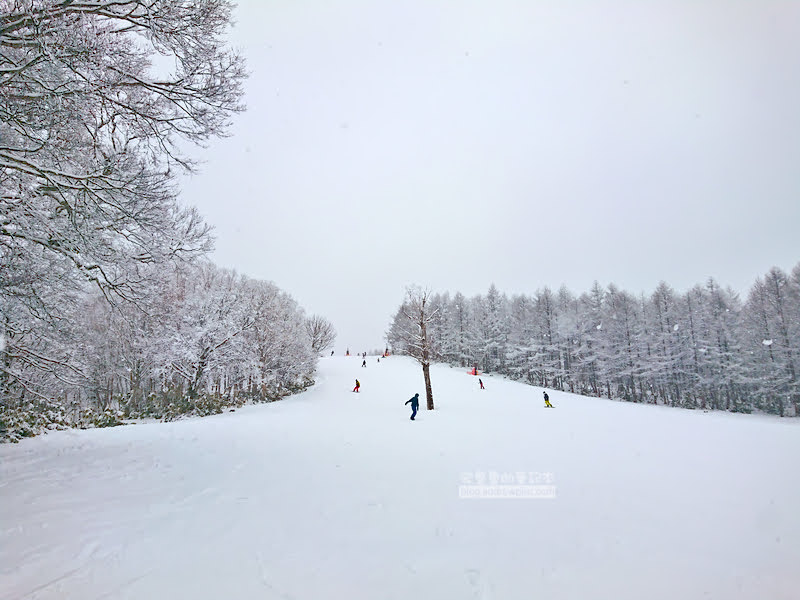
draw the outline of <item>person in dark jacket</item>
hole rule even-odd
[[[410,419],[415,421],[415,416],[417,413],[419,405],[419,394],[417,393],[410,399],[405,403],[406,405],[411,404],[412,412]]]
[[[481,379],[479,378],[480,389],[485,389],[484,385]]]
[[[545,407],[553,407],[549,400],[549,397],[546,391],[543,391],[544,400],[545,404]]]

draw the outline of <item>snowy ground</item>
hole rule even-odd
[[[0,449],[0,599],[324,599],[645,599],[795,599],[800,588],[800,484],[796,464],[800,451],[800,420],[696,412],[612,402],[550,392],[555,409],[543,409],[540,389],[486,376],[482,392],[475,377],[442,366],[432,369],[437,410],[410,422],[405,400],[423,389],[420,367],[405,358],[369,359],[366,369],[356,357],[322,359],[318,386],[298,397],[208,418],[98,430],[59,432]],[[459,487],[484,475],[506,479],[514,473],[530,484],[553,478],[555,499],[460,499]],[[360,394],[350,392],[357,376],[363,384]]]

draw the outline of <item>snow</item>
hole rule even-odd
[[[302,395],[213,417],[94,430],[57,432],[0,449],[0,599],[15,600],[120,598],[399,599],[660,598],[795,599],[800,580],[795,559],[800,555],[800,485],[793,462],[800,453],[800,420],[682,410],[593,399],[548,390],[554,409],[543,409],[541,389],[482,374],[486,391],[462,369],[431,368],[437,410],[426,412],[421,368],[409,359],[395,356],[384,360],[334,357],[320,360],[319,384]],[[554,486],[554,498],[461,498],[460,488],[480,482],[490,485],[544,484]],[[405,401],[418,391],[422,400],[417,422],[411,422]],[[351,392],[355,377],[363,383],[360,394]]]

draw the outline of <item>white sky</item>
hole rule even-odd
[[[184,200],[197,206],[217,231],[216,262],[256,278],[274,281],[309,311],[331,319],[339,334],[336,351],[381,348],[384,332],[409,283],[471,295],[485,292],[492,282],[509,295],[565,284],[576,294],[588,290],[594,280],[649,294],[662,279],[681,292],[711,276],[743,293],[772,266],[789,269],[800,260],[800,2],[763,0],[625,2],[534,0],[281,1],[241,0],[230,40],[248,60],[247,112],[235,117],[232,136],[193,154],[204,162],[201,173],[184,182]]]

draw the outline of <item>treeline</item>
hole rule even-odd
[[[89,4],[47,0],[5,1],[0,18],[0,439],[15,439],[52,427],[116,424],[121,418],[145,416],[170,418],[183,413],[206,414],[246,400],[271,400],[309,385],[314,371],[314,358],[333,328],[323,318],[306,319],[294,300],[271,284],[250,279],[203,262],[211,248],[210,230],[197,211],[179,198],[179,174],[193,170],[192,143],[202,145],[227,132],[232,116],[243,110],[244,60],[226,43],[234,4],[229,0],[199,3],[99,0]]]
[[[798,375],[800,352],[800,263],[789,274],[775,267],[754,283],[744,303],[733,290],[721,288],[713,279],[680,295],[663,281],[652,294],[637,296],[611,285],[605,288],[596,283],[590,291],[577,296],[564,287],[555,292],[545,287],[532,295],[507,296],[491,286],[487,294],[468,298],[459,293],[432,294],[428,311],[436,316],[427,326],[430,350],[435,360],[497,373],[535,385],[599,397],[680,407],[749,412],[756,410],[783,416],[799,416],[800,386]],[[407,321],[401,305],[386,337],[396,352],[413,354],[414,350],[408,346]]]
[[[203,262],[211,248],[210,230],[197,211],[179,199],[178,176],[195,164],[186,150],[226,133],[232,116],[243,110],[244,60],[226,44],[234,4],[228,0],[194,3],[101,0],[87,4],[45,0],[28,0],[2,4],[6,10],[0,19],[0,440],[17,439],[50,427],[112,425],[127,417],[173,418],[181,413],[206,414],[248,400],[272,400],[310,385],[316,354],[334,332],[322,318],[306,319],[296,303],[270,283],[255,281]]]
[[[114,425],[125,418],[149,417],[171,419],[182,414],[209,414],[250,401],[272,401],[312,385],[319,343],[320,317],[307,318],[294,300],[271,283],[254,280],[205,262],[195,265],[174,265],[169,275],[162,275],[151,293],[134,303],[113,301],[94,291],[62,308],[55,322],[20,311],[12,324],[7,315],[0,374],[0,428],[8,439],[34,434],[49,427]]]

